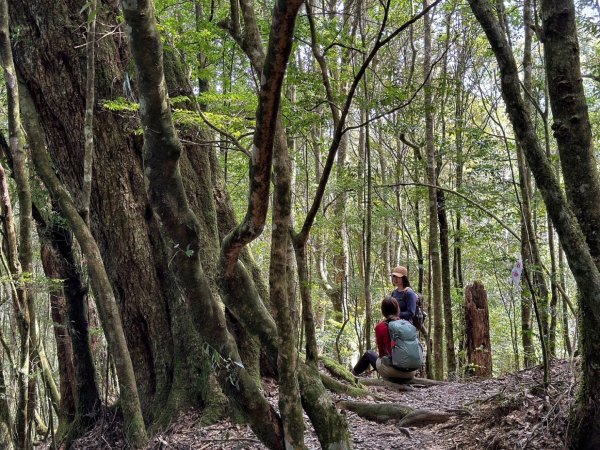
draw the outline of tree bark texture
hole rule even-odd
[[[84,150],[83,173],[83,184],[81,196],[81,206],[82,216],[85,222],[89,224],[89,214],[90,200],[92,188],[92,182],[94,147],[94,130],[93,126],[95,99],[95,57],[96,33],[97,0],[90,0],[87,4],[86,63],[86,81],[84,131]]]
[[[117,370],[121,403],[124,419],[124,428],[131,445],[137,448],[142,446],[147,440],[133,367],[125,339],[123,326],[112,287],[109,281],[98,246],[89,229],[79,214],[70,196],[54,172],[51,161],[46,151],[42,130],[28,90],[24,88],[20,99],[25,123],[32,152],[32,159],[37,172],[64,215],[79,243],[83,255],[85,256],[98,310],[103,327],[105,336]]]
[[[466,345],[468,364],[470,368],[469,372],[473,375],[480,377],[491,377],[492,373],[492,353],[489,329],[489,316],[487,298],[487,294],[483,285],[476,281],[474,284],[467,286],[465,293],[465,321]]]
[[[189,372],[199,359],[194,357],[200,350],[197,334],[191,326],[189,315],[182,310],[180,297],[168,267],[169,258],[155,218],[151,211],[145,192],[140,139],[134,134],[138,121],[104,110],[96,103],[94,126],[95,149],[90,218],[90,227],[99,246],[119,307],[134,368],[145,420],[152,421],[169,410],[171,402],[184,403],[199,394],[201,386],[189,387]],[[86,15],[80,15],[81,1],[54,2],[47,0],[34,0],[26,3],[11,0],[9,4],[12,22],[20,37],[15,44],[15,62],[20,80],[27,86],[44,128],[45,138],[57,172],[74,198],[83,187],[82,165],[83,157],[86,67],[85,40],[79,27],[86,21]],[[209,195],[212,178],[207,153],[197,146],[184,153],[181,164],[190,201],[198,212],[203,228],[202,253],[207,273],[214,277],[218,247],[217,222],[213,197]],[[123,97],[122,85],[133,77],[127,73],[129,55],[125,40],[110,34],[96,42],[96,89],[98,102]],[[100,2],[98,13],[99,33],[104,33],[117,22],[118,4],[116,0]],[[170,73],[177,82],[179,65],[169,63]],[[178,96],[181,86],[174,86]]]
[[[543,0],[541,4],[542,33],[547,81],[553,120],[552,131],[557,142],[566,189],[567,197],[579,222],[597,266],[600,267],[600,201],[600,180],[593,145],[587,104],[583,87],[575,18],[575,8],[572,0]]]
[[[68,332],[67,309],[66,300],[61,287],[53,289],[49,294],[50,298],[51,317],[54,324],[54,332],[56,343],[60,385],[60,404],[58,413],[59,419],[59,423],[69,423],[74,420],[76,413],[76,389],[75,368],[73,362],[73,347]],[[42,245],[41,256],[45,276],[51,279],[59,280],[59,274],[56,268],[57,264],[55,256],[50,245]]]
[[[582,323],[583,376],[578,405],[573,412],[574,424],[578,425],[573,434],[573,445],[582,448],[594,448],[600,446],[597,438],[589,440],[589,436],[600,437],[600,421],[597,416],[600,409],[600,310],[600,274],[593,258],[595,254],[582,230],[589,229],[590,223],[580,224],[562,192],[551,165],[537,140],[535,129],[526,113],[521,92],[517,66],[491,5],[486,0],[469,0],[470,6],[485,32],[500,67],[502,93],[515,134],[522,147],[554,225],[580,293],[579,298]],[[563,175],[573,183],[581,182],[591,176],[589,172],[583,173],[589,162],[580,156],[577,162],[570,164],[570,170]],[[562,19],[553,25],[563,22],[571,35],[564,35],[571,43],[571,52],[578,47],[573,47],[574,25],[568,25],[572,17],[572,2],[563,2],[567,14],[562,13]],[[580,103],[577,95],[565,97],[572,100],[571,107]],[[576,113],[573,118],[577,126],[585,119]],[[566,123],[562,122],[556,131],[565,131]],[[548,3],[543,16],[549,18],[549,14]],[[573,71],[580,68],[572,66],[575,61],[570,59]],[[567,81],[565,90],[572,88]],[[586,131],[581,131],[585,135],[578,138],[585,139]],[[548,81],[555,77],[551,72]],[[552,27],[544,27],[552,33]],[[591,173],[596,172],[595,168],[590,168]],[[557,39],[556,33],[551,39]],[[581,148],[580,143],[574,148]],[[589,148],[585,153],[592,152]]]
[[[548,289],[542,269],[542,265],[534,223],[531,204],[532,199],[531,176],[521,148],[517,145],[517,152],[519,172],[519,184],[521,195],[521,251],[525,269],[530,274],[534,292],[530,295],[535,297],[541,315],[540,320],[542,324],[541,339],[547,340],[549,320],[548,307]],[[530,0],[526,0],[523,5],[524,39],[523,62],[523,87],[531,95],[533,91],[532,72],[532,39],[533,35],[532,24],[532,5]],[[527,317],[531,318],[531,298],[522,297],[522,335],[524,351],[524,367],[531,367],[535,362],[535,355],[533,345],[533,333],[531,321],[529,319],[529,329],[525,328]],[[525,104],[527,115],[533,119],[532,113],[533,109],[531,97]]]
[[[373,190],[373,178],[370,136],[370,128],[368,122],[365,127],[364,137],[365,145],[365,164],[366,168],[364,176],[366,183],[366,192],[364,192],[364,206],[366,210],[363,228],[364,268],[363,284],[364,290],[365,312],[365,344],[367,349],[372,348],[371,329],[374,328],[373,323],[373,314],[371,284],[372,262],[372,226],[373,206],[372,202]],[[368,119],[367,112],[363,111],[362,113],[365,119]]]
[[[600,267],[600,204],[600,183],[597,161],[594,153],[591,128],[581,72],[574,4],[573,0],[542,0],[541,5],[542,31],[547,82],[553,119],[552,127],[558,147],[567,197],[586,239],[589,251],[598,269]],[[582,364],[583,375],[579,398],[571,418],[574,431],[571,435],[571,445],[580,448],[595,448],[600,446],[600,298],[586,295],[579,283],[580,293]]]
[[[11,417],[10,410],[8,403],[6,385],[3,368],[0,368],[0,446],[6,450],[13,450],[13,425]]]
[[[91,348],[88,318],[87,297],[88,289],[83,280],[83,275],[76,260],[72,233],[57,218],[51,217],[48,222],[39,216],[38,233],[42,242],[42,262],[46,276],[52,279],[62,280],[62,284],[57,292],[51,292],[51,304],[57,303],[57,307],[53,306],[53,321],[57,325],[55,333],[61,333],[57,338],[58,358],[64,362],[59,363],[61,387],[61,410],[65,410],[68,422],[76,422],[76,429],[72,435],[76,435],[90,426],[100,411],[100,400]],[[65,346],[62,359],[60,349]],[[72,396],[72,407],[68,402]]]
[[[152,3],[121,1],[123,8],[140,87],[140,110],[144,133],[144,161],[146,169],[148,195],[153,208],[160,220],[165,238],[173,242],[172,264],[179,287],[195,320],[196,327],[211,348],[218,354],[221,361],[215,368],[222,388],[241,409],[258,437],[272,448],[283,448],[284,436],[279,416],[260,393],[257,386],[242,365],[234,341],[227,331],[223,312],[210,290],[199,257],[199,223],[187,200],[179,167],[179,161],[182,151],[181,144],[175,133],[169,105],[163,67],[162,46],[155,22]],[[251,179],[253,197],[250,202],[246,221],[225,239],[221,270],[233,273],[238,263],[238,255],[246,241],[263,229],[260,223],[264,218],[261,210],[264,200],[255,190],[268,198],[268,182],[264,193],[261,181],[266,169],[262,165],[268,163],[270,173],[273,136],[278,102],[265,93],[260,99],[253,162],[252,167],[257,171]],[[266,65],[273,64],[272,70],[280,76],[274,80],[265,79],[269,71],[263,73],[261,84],[269,94],[278,96],[291,45],[287,35],[293,28],[297,8],[280,5],[276,9],[272,37],[273,46],[268,53]],[[266,130],[258,127],[262,120],[268,119],[269,112],[274,113],[272,121],[267,121]],[[269,55],[281,64],[274,63]]]
[[[440,229],[440,247],[441,255],[442,285],[444,320],[445,350],[447,362],[448,376],[454,376],[457,370],[455,351],[452,303],[452,297],[450,267],[450,252],[448,219],[447,219],[445,195],[443,191],[437,189],[436,194],[437,198],[438,218]]]
[[[304,448],[304,422],[297,377],[298,357],[296,347],[295,329],[290,312],[290,301],[288,285],[289,278],[287,272],[288,253],[290,246],[292,223],[291,216],[292,212],[291,193],[291,166],[285,134],[281,131],[276,133],[274,151],[274,183],[272,221],[271,252],[269,280],[270,286],[270,299],[277,326],[278,345],[279,407],[282,417],[285,436],[286,448]],[[278,125],[283,122],[279,118]]]
[[[444,371],[444,360],[443,341],[444,321],[442,301],[442,292],[441,265],[439,245],[439,229],[437,205],[437,198],[435,186],[437,182],[436,169],[436,162],[434,136],[434,122],[431,80],[429,76],[431,64],[431,12],[424,16],[425,31],[424,36],[424,56],[423,71],[426,78],[424,82],[425,131],[425,141],[427,160],[427,178],[430,185],[428,189],[429,199],[429,250],[431,265],[431,303],[433,311],[433,340],[434,374],[436,379],[442,380]],[[429,0],[423,0],[423,9],[428,8]]]
[[[32,273],[32,226],[31,197],[24,141],[19,103],[19,90],[13,58],[9,33],[9,14],[7,0],[0,0],[0,62],[3,68],[7,95],[9,144],[19,203],[19,236],[18,245],[14,229],[13,221],[9,203],[6,176],[2,173],[2,196],[7,230],[7,238],[13,242],[8,243],[10,274],[15,282],[20,281],[21,275]],[[13,293],[13,298],[20,337],[20,357],[18,381],[18,392],[16,424],[17,445],[26,450],[33,447],[33,420],[34,398],[30,393],[34,391],[35,381],[30,375],[32,356],[36,349],[37,337],[35,318],[35,310],[31,296],[25,284],[21,282]]]
[[[534,260],[532,254],[531,239],[534,238],[531,234],[532,226],[530,200],[530,191],[528,177],[528,169],[525,164],[525,160],[522,154],[522,150],[518,147],[517,152],[519,176],[519,184],[521,196],[521,254],[523,262],[526,263],[525,270],[530,271],[533,275],[534,267]],[[523,348],[523,364],[525,368],[531,368],[535,363],[535,349],[533,340],[532,305],[532,295],[536,294],[524,289],[521,295],[521,337]]]

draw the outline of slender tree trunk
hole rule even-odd
[[[24,150],[24,138],[22,130],[19,102],[19,90],[9,35],[9,14],[7,0],[0,0],[0,62],[3,68],[6,84],[8,111],[9,145],[19,201],[19,242],[17,246],[15,233],[8,234],[8,239],[15,239],[9,247],[10,272],[15,281],[20,281],[22,274],[32,274],[32,221],[31,196],[27,164],[27,156]],[[21,358],[19,370],[19,395],[16,428],[18,445],[25,450],[33,447],[33,417],[31,413],[34,409],[34,398],[31,394],[35,389],[35,378],[30,376],[32,358],[37,349],[36,315],[33,299],[24,283],[20,282],[14,297],[18,321],[21,343]],[[15,251],[18,247],[18,261]],[[2,196],[8,196],[7,190]],[[9,209],[5,214],[12,214]],[[6,179],[3,186],[6,187]]]
[[[286,448],[300,449],[304,448],[303,436],[304,422],[297,377],[297,356],[294,326],[290,312],[290,299],[288,285],[289,278],[287,272],[290,232],[292,224],[291,211],[291,170],[287,144],[284,133],[277,132],[274,150],[274,179],[270,271],[270,298],[277,326],[278,345],[279,401],[279,407],[283,420],[284,436]]]
[[[532,196],[531,191],[529,169],[526,164],[524,157],[522,157],[523,166],[519,168],[520,177],[523,177],[521,184],[521,194],[524,207],[523,212],[524,230],[527,234],[527,239],[522,241],[522,245],[528,244],[530,248],[528,252],[531,256],[530,265],[525,264],[532,276],[536,299],[538,300],[538,309],[541,315],[542,330],[540,330],[540,337],[543,341],[542,345],[547,345],[549,321],[549,308],[548,299],[549,295],[546,281],[543,273],[538,241],[530,205]],[[532,26],[532,2],[528,0],[524,4],[523,9],[525,41],[523,61],[524,73],[523,85],[530,96],[533,91],[532,74],[532,63],[531,52],[533,31]],[[533,118],[533,108],[531,104],[533,98],[525,103],[529,116]]]
[[[298,272],[300,291],[302,306],[302,319],[304,326],[305,338],[306,364],[316,367],[318,360],[318,349],[315,329],[315,322],[310,291],[310,285],[308,271],[308,265],[306,251],[306,247],[302,241],[294,238],[294,247],[296,255],[296,260],[298,268]]]
[[[450,256],[449,231],[448,221],[446,207],[446,200],[444,191],[436,190],[437,201],[437,205],[440,239],[440,243],[442,290],[442,297],[444,321],[445,350],[446,356],[448,376],[454,376],[456,372],[456,360],[454,344],[454,327],[453,322]],[[446,141],[446,102],[448,89],[446,85],[448,77],[448,54],[451,38],[450,27],[453,14],[450,14],[446,20],[446,47],[443,61],[441,91],[441,109],[440,114],[442,143]],[[437,158],[436,176],[439,179],[442,168],[442,157],[438,151]]]
[[[462,190],[464,163],[463,134],[463,130],[465,126],[464,98],[466,95],[462,80],[465,72],[467,50],[461,46],[458,62],[455,75],[455,100],[454,111],[456,120],[455,133],[455,147],[456,151],[455,174],[456,191],[461,192]],[[455,224],[453,248],[453,281],[454,287],[457,292],[459,298],[464,298],[464,287],[462,257],[462,216],[460,208],[455,212]],[[464,354],[465,336],[464,326],[460,326],[458,333],[458,354]],[[460,317],[458,324],[464,324],[464,308],[461,308],[459,313]],[[460,373],[461,370],[461,364],[465,359],[459,358],[457,362],[457,368]]]
[[[444,359],[443,342],[444,320],[442,303],[441,266],[439,244],[439,228],[436,191],[435,187],[429,187],[429,250],[431,261],[432,282],[431,301],[433,308],[433,317],[434,329],[433,333],[434,373],[435,379],[442,380],[444,371]],[[425,35],[423,72],[426,79],[424,83],[425,97],[424,101],[426,129],[425,141],[427,158],[427,175],[428,183],[433,186],[437,185],[435,148],[434,144],[434,123],[431,81],[429,75],[431,64],[431,12],[424,16]],[[429,4],[428,0],[423,0],[423,7],[427,8]]]
[[[54,326],[54,331],[57,350],[57,355],[60,383],[60,406],[58,410],[59,422],[67,424],[74,420],[76,413],[76,387],[75,370],[73,362],[73,350],[70,338],[68,332],[67,307],[65,297],[62,293],[62,287],[58,287],[50,291],[50,301],[51,315]],[[53,250],[49,244],[43,244],[41,251],[42,264],[44,268],[44,272],[46,277],[51,279],[60,280],[57,268],[56,255],[51,251]]]
[[[84,154],[83,185],[81,205],[82,216],[85,222],[89,224],[90,198],[91,200],[94,144],[93,126],[95,99],[95,48],[96,44],[95,40],[97,8],[97,0],[91,0],[87,3],[88,11],[87,26],[86,49],[86,100],[84,130],[85,145]]]
[[[21,303],[14,281],[9,282],[11,295],[19,329],[19,336],[20,352],[17,383],[17,402],[15,426],[15,444],[20,448],[28,448],[28,419],[27,415],[28,393],[27,381],[30,369],[29,348],[29,320],[27,307]],[[3,232],[6,237],[8,258],[1,254],[2,261],[9,266],[3,268],[11,274],[20,269],[20,264],[17,257],[17,242],[15,226],[6,173],[4,169],[0,164],[0,194]]]
[[[7,391],[3,368],[0,368],[0,446],[6,450],[14,450],[13,441],[13,425],[10,413],[10,410],[7,398]]]
[[[548,241],[548,250],[551,258],[550,277],[551,295],[550,308],[549,306],[550,321],[548,333],[548,346],[549,354],[552,358],[556,356],[557,325],[558,321],[558,302],[560,301],[558,285],[557,258],[557,247],[555,241],[555,234],[550,215],[546,214]],[[548,107],[547,104],[542,118],[544,125],[544,138],[546,151],[546,155],[550,160],[552,155],[551,151],[549,130],[548,117]],[[555,175],[559,178],[559,163],[557,159]],[[547,92],[545,97],[548,98]]]
[[[371,291],[371,282],[372,262],[371,258],[372,238],[372,212],[373,208],[372,201],[372,170],[371,151],[369,125],[367,124],[365,128],[365,148],[366,170],[366,176],[367,186],[365,199],[366,215],[365,233],[366,237],[365,242],[365,259],[364,282],[365,307],[366,317],[365,323],[366,331],[366,346],[368,349],[372,348],[371,343],[371,330],[373,327],[373,316],[372,318],[373,309]]]
[[[452,298],[450,268],[450,248],[448,234],[449,230],[446,212],[446,206],[445,196],[443,191],[437,190],[437,198],[438,218],[440,229],[440,242],[441,258],[442,280],[443,308],[444,312],[445,349],[447,364],[448,375],[453,376],[456,372],[456,363],[453,326]]]
[[[533,272],[535,270],[531,248],[532,248],[531,241],[534,237],[531,232],[532,228],[530,201],[530,190],[524,156],[521,149],[517,149],[518,155],[519,181],[521,196],[521,253],[523,261],[526,265],[524,270]],[[533,341],[532,308],[532,293],[527,293],[524,288],[521,297],[521,336],[523,347],[523,363],[525,368],[532,367],[536,361],[535,349]]]
[[[562,295],[562,323],[563,335],[564,347],[568,356],[570,357],[574,354],[571,342],[571,338],[569,330],[569,317],[567,307],[567,299]],[[558,274],[559,278],[558,282],[562,288],[562,292],[565,292],[566,284],[565,286],[564,277],[565,270],[564,261],[564,253],[561,247],[559,247],[558,252]]]
[[[0,374],[1,378],[0,383],[0,443],[11,449],[13,448],[13,432],[16,433],[14,445],[22,445],[22,436],[25,431],[18,428],[13,429],[13,422],[10,415],[10,410],[7,399],[7,395],[6,382],[4,376],[4,369],[0,367]],[[1,210],[3,218],[2,223],[3,233],[9,239],[6,239],[9,249],[13,246],[16,241],[12,211],[10,199],[8,192],[8,186],[6,174],[3,167],[0,164],[0,200]],[[27,397],[26,380],[25,376],[19,375],[17,382],[17,406],[16,415],[17,423],[21,426],[26,423],[26,418],[25,414],[26,410],[22,409],[26,404]],[[10,283],[16,315],[19,320],[20,314],[16,300],[16,293],[13,287],[14,285]],[[1,254],[2,262],[6,261],[4,254]],[[16,247],[12,251],[16,256]],[[23,360],[20,360],[21,367]]]

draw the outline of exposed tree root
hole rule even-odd
[[[363,386],[359,384],[353,383],[353,385],[349,385],[342,383],[331,377],[322,373],[320,375],[323,384],[325,388],[335,393],[340,394],[349,395],[353,397],[364,397],[369,394],[369,391]]]
[[[423,378],[413,378],[409,380],[405,380],[391,381],[381,378],[376,379],[366,378],[359,378],[359,382],[364,385],[369,386],[382,386],[390,388],[395,390],[402,391],[410,390],[412,388],[406,385],[423,386],[433,386],[447,384],[447,382]]]
[[[414,388],[408,384],[408,380],[404,382],[400,383],[389,381],[382,378],[377,379],[373,379],[367,378],[363,379],[359,379],[360,383],[366,386],[384,387],[388,389],[400,392],[412,391]]]
[[[356,384],[356,377],[346,368],[333,359],[329,357],[325,356],[320,356],[319,359],[322,363],[326,370],[330,372],[334,377],[341,379],[353,384]]]
[[[451,414],[443,412],[420,409],[414,409],[405,405],[400,405],[393,403],[368,403],[352,401],[341,401],[336,404],[341,409],[352,411],[365,419],[380,422],[386,422],[392,420],[397,420],[399,425],[403,427],[410,426],[423,426],[429,424],[446,422],[451,416]]]

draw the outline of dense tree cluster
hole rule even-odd
[[[426,375],[434,380],[513,371],[540,363],[547,369],[550,357],[571,357],[578,347],[582,358],[581,400],[573,406],[570,435],[573,448],[596,448],[599,444],[584,433],[600,436],[600,335],[599,177],[594,148],[597,124],[596,30],[600,21],[596,3],[552,0],[499,1],[314,1],[94,0],[0,0],[0,55],[4,79],[0,177],[2,288],[0,336],[0,447],[30,449],[39,436],[50,433],[55,441],[70,442],[95,423],[106,408],[120,408],[129,444],[141,448],[150,434],[190,405],[202,410],[206,424],[228,415],[247,422],[268,448],[304,448],[304,411],[311,420],[323,449],[345,449],[353,446],[347,423],[327,392],[336,384],[319,376],[320,359],[349,368],[355,356],[373,347],[380,300],[390,291],[389,268],[406,265],[414,290],[424,293],[428,318],[420,335],[427,349]],[[278,411],[263,396],[260,377],[276,378],[279,389]],[[481,348],[469,333],[478,329],[490,349],[473,357]],[[518,259],[525,267],[510,279],[511,270]],[[472,325],[481,316],[491,323]]]

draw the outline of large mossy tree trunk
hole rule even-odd
[[[122,321],[118,309],[113,289],[109,281],[98,246],[89,229],[79,214],[69,194],[54,172],[51,161],[45,147],[42,129],[28,90],[25,88],[21,90],[20,99],[24,120],[24,124],[28,134],[33,163],[38,174],[59,207],[77,239],[82,253],[86,259],[88,271],[105,337],[114,362],[118,378],[120,401],[124,422],[123,426],[129,443],[136,449],[145,444],[147,439],[133,366],[127,346]]]
[[[182,148],[174,127],[169,105],[163,66],[162,44],[155,23],[152,3],[144,1],[132,3],[123,0],[122,5],[127,24],[130,43],[137,71],[142,106],[140,110],[144,133],[143,159],[146,170],[148,196],[153,209],[160,220],[163,237],[173,245],[171,260],[177,282],[193,317],[196,328],[221,361],[215,369],[222,388],[241,410],[259,438],[271,448],[284,448],[284,434],[279,416],[260,393],[258,387],[241,363],[235,343],[226,329],[223,311],[208,287],[207,278],[204,274],[199,253],[200,236],[198,219],[190,208],[183,185],[179,164]],[[273,144],[282,81],[291,48],[295,18],[301,2],[287,4],[282,2],[275,5],[269,47],[262,73],[251,167],[248,209],[244,221],[223,239],[218,277],[223,290],[228,293],[227,284],[239,269],[239,255],[244,246],[262,232],[268,200]]]
[[[150,422],[186,404],[196,403],[206,386],[201,382],[189,384],[199,360],[200,346],[199,339],[181,305],[180,297],[168,267],[168,258],[156,219],[151,212],[145,192],[140,139],[134,134],[139,122],[101,108],[100,102],[123,97],[122,85],[133,76],[127,72],[129,55],[126,42],[110,33],[96,44],[96,86],[98,103],[95,108],[94,133],[95,147],[90,216],[90,227],[100,249],[118,304],[133,365],[145,419]],[[45,138],[55,168],[73,198],[77,199],[82,189],[86,64],[85,40],[79,28],[86,18],[78,1],[33,0],[25,3],[11,0],[9,4],[13,30],[18,30],[19,38],[14,47],[15,61],[19,78],[28,89],[43,126]],[[191,202],[199,211],[205,238],[202,249],[208,273],[214,273],[218,243],[217,223],[213,198],[204,194],[212,188],[208,155],[197,146],[187,149],[181,161]],[[119,13],[116,0],[103,1],[98,12],[99,33],[106,32],[100,24],[117,24]],[[174,85],[181,81],[176,64],[169,64]],[[183,88],[176,86],[172,90],[179,93]]]
[[[587,246],[596,266],[600,270],[600,206],[600,181],[597,162],[593,146],[592,131],[582,79],[574,2],[570,0],[542,0],[541,5],[542,31],[547,82],[553,119],[552,129],[557,143],[568,199],[586,239]],[[600,447],[600,298],[586,295],[578,281],[580,292],[582,368],[583,374],[581,386],[571,419],[572,430],[570,442],[573,447],[589,449]],[[571,259],[565,249],[570,265]]]
[[[542,14],[550,98],[555,122],[553,126],[558,143],[568,197],[575,203],[573,209],[561,189],[550,162],[538,141],[533,123],[526,113],[517,66],[509,44],[496,17],[494,9],[487,0],[468,0],[471,8],[486,34],[500,68],[502,93],[515,134],[522,147],[557,233],[578,287],[581,316],[582,369],[583,373],[579,399],[573,411],[573,428],[571,444],[574,448],[598,448],[600,444],[600,372],[600,274],[595,260],[600,253],[597,248],[598,234],[597,197],[598,175],[592,147],[587,110],[581,79],[573,3],[569,1],[542,1]],[[580,190],[586,194],[578,200]]]

